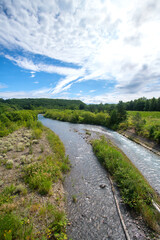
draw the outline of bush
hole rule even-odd
[[[37,128],[33,130],[32,137],[35,139],[40,139],[42,134],[42,130],[38,128]]]
[[[22,240],[33,239],[32,236],[32,231],[33,227],[32,224],[28,224],[27,219],[22,219],[18,216],[12,213],[4,213],[0,215],[0,239],[3,240],[13,240],[11,239]]]
[[[49,156],[42,162],[37,162],[33,163],[28,166],[24,168],[24,178],[26,183],[28,183],[30,188],[33,189],[37,189],[40,194],[42,195],[46,195],[50,190],[53,182],[57,181],[57,179],[61,178],[61,173],[60,168],[58,165],[51,156]]]

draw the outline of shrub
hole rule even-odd
[[[8,169],[12,169],[13,167],[13,160],[7,160],[6,165],[7,170]]]
[[[57,163],[58,162],[55,162],[51,156],[50,156],[45,159],[45,160],[40,163],[41,162],[35,162],[24,168],[24,178],[26,183],[28,183],[30,188],[33,189],[37,189],[40,194],[44,195],[48,193],[51,188],[53,182],[57,181],[57,179],[61,178],[61,173],[60,168]]]
[[[35,130],[34,128],[32,135],[33,139],[40,139],[42,134],[42,130],[38,128],[36,128]]]
[[[26,218],[22,219],[18,216],[12,213],[4,213],[0,215],[0,239],[3,240],[10,240],[14,239],[19,240],[25,239],[23,240],[29,239],[33,239],[32,236],[32,231],[33,227],[32,224],[28,224],[28,222]]]

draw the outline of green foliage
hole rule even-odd
[[[59,240],[63,240],[67,239],[66,232],[65,234],[66,229],[67,221],[66,217],[63,211],[55,210],[53,210],[53,214],[54,218],[53,222],[51,223],[49,227],[51,235],[55,237],[55,239]]]
[[[103,112],[98,113],[94,113],[87,111],[81,110],[73,110],[75,111],[67,110],[62,110],[64,111],[56,110],[48,110],[45,115],[45,117],[46,117],[62,121],[66,121],[74,123],[81,123],[94,124],[106,126],[106,127],[109,126],[110,120],[110,118],[108,114],[106,113],[101,113]]]
[[[46,195],[50,190],[52,186],[52,182],[54,182],[61,177],[60,166],[59,168],[58,164],[53,157],[49,156],[46,159],[41,162],[36,162],[24,167],[24,178],[25,182],[29,184],[29,187],[32,189],[36,189],[42,195]]]
[[[160,111],[160,98],[157,98],[147,99],[143,97],[143,98],[136,99],[136,100],[125,103],[126,109],[129,110],[134,111],[132,110],[137,111]]]
[[[144,119],[143,120],[140,114],[140,113],[137,112],[136,115],[133,116],[133,120],[132,120],[134,124],[136,132],[137,133],[141,131],[145,123],[146,123]]]
[[[33,126],[37,119],[37,113],[34,111],[27,111],[23,110],[21,111],[16,111],[4,112],[0,114],[0,137],[1,137],[5,136],[23,126],[29,126],[29,127]]]
[[[16,187],[14,187],[16,186],[12,184],[4,188],[2,192],[0,194],[0,206],[5,203],[9,203],[12,202],[12,201],[14,197],[13,195],[14,195]]]
[[[40,139],[42,134],[42,130],[38,128],[34,129],[33,128],[33,132],[32,135],[33,139]]]
[[[13,213],[2,213],[0,216],[0,239],[3,240],[14,240],[14,239],[18,240],[22,240],[33,239],[32,236],[32,231],[33,227],[31,223],[30,225],[27,220],[29,219],[21,218]]]
[[[151,203],[152,198],[156,199],[157,197],[153,190],[152,190],[150,186],[144,178],[132,163],[128,160],[126,156],[124,155],[109,143],[103,138],[99,140],[94,140],[92,143],[94,152],[103,165],[104,165],[117,183],[121,193],[121,195],[124,201],[129,207],[134,208],[138,212],[139,212],[143,215],[145,219],[152,228],[155,229],[157,218],[156,212],[152,206],[152,201]],[[149,217],[146,218],[145,209]],[[149,208],[150,210],[150,215],[149,212]]]
[[[10,99],[4,100],[0,99],[0,106],[3,105],[4,110],[13,109],[17,108],[19,110],[25,109],[26,110],[33,110],[37,109],[41,110],[46,109],[74,109],[85,108],[86,105],[81,101],[79,100],[75,100],[57,99],[51,99],[41,98],[37,99],[30,98],[26,99]]]
[[[128,113],[127,121],[124,122],[127,122],[128,128],[135,128],[136,132],[140,135],[151,139],[157,141],[157,143],[160,143],[160,112],[145,112],[130,111],[126,112]],[[122,129],[120,125],[119,124],[119,129]]]

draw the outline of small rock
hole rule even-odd
[[[37,139],[36,139],[31,142],[34,144],[38,144],[39,143]]]
[[[99,188],[103,188],[102,189],[106,187],[106,186],[107,185],[103,184],[98,185],[101,187]]]
[[[0,188],[2,186],[4,182],[1,180],[0,181]]]

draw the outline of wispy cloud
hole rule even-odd
[[[0,89],[3,89],[9,87],[5,84],[0,82]]]
[[[94,80],[98,81],[102,80],[115,82],[117,95],[115,95],[117,99],[125,94],[125,98],[130,98],[130,94],[134,99],[135,93],[145,95],[147,90],[152,83],[157,89],[160,82],[160,70],[159,66],[160,60],[160,46],[159,42],[160,36],[160,1],[154,0],[148,0],[142,1],[137,4],[137,0],[128,1],[126,0],[119,1],[115,0],[91,0],[82,1],[64,0],[54,1],[46,0],[45,2],[40,0],[32,1],[21,1],[1,0],[0,7],[0,42],[1,46],[11,50],[23,50],[24,54],[28,52],[33,54],[37,54],[61,61],[76,64],[79,68],[56,66],[53,64],[47,64],[27,57],[21,56],[14,57],[8,54],[4,56],[20,67],[31,71],[31,77],[35,77],[36,72],[57,73],[62,77],[50,94],[54,95],[71,88],[74,83],[90,80]],[[153,95],[153,91],[150,95]]]
[[[44,98],[51,97],[52,95],[50,93],[50,88],[41,88],[43,89],[38,89],[34,91],[10,91],[0,92],[0,98],[41,98],[39,97]]]

